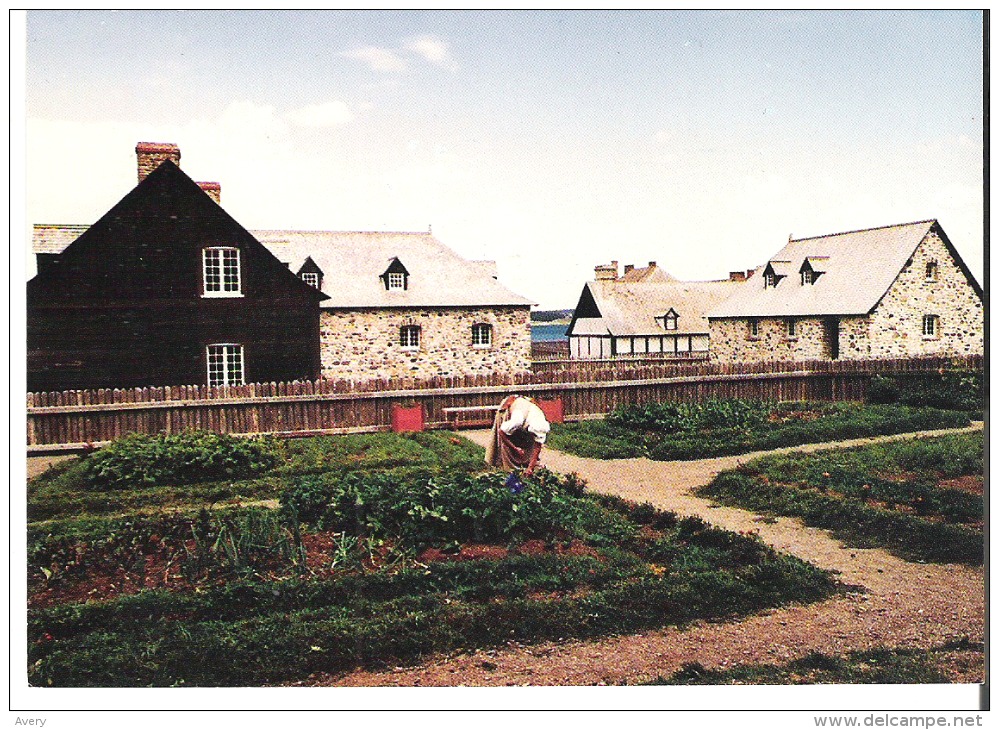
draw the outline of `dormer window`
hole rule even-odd
[[[925,281],[936,281],[938,273],[938,265],[936,261],[931,261],[926,264],[925,275]]]
[[[208,247],[203,250],[203,297],[237,297],[242,296],[241,287],[241,265],[239,249],[234,247]]]
[[[393,258],[388,267],[380,276],[387,291],[391,291],[400,292],[408,289],[409,279],[410,275],[408,271],[398,258]]]
[[[827,267],[828,257],[824,256],[816,256],[806,258],[799,271],[801,278],[801,282],[802,286],[815,284],[819,277],[824,273],[824,269]]]
[[[676,330],[678,325],[678,314],[671,308],[664,316],[663,322],[665,330]]]
[[[763,273],[764,288],[775,288],[786,275],[778,272],[774,266],[774,262],[769,262]],[[779,264],[786,265],[786,262],[778,262]]]
[[[311,256],[306,258],[302,265],[298,270],[298,275],[303,282],[316,289],[321,289],[323,275],[322,271]]]

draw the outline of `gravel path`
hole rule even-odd
[[[356,671],[344,676],[314,676],[299,684],[334,686],[464,686],[632,684],[671,674],[685,663],[696,660],[707,668],[722,668],[736,664],[785,662],[815,651],[834,654],[877,647],[930,648],[963,636],[980,642],[984,635],[984,569],[964,566],[909,563],[878,549],[847,548],[824,530],[804,526],[799,520],[784,517],[769,525],[752,512],[715,505],[692,494],[692,490],[711,481],[716,474],[763,454],[759,453],[684,462],[658,462],[645,459],[599,460],[582,458],[546,449],[542,464],[561,473],[578,472],[594,491],[617,495],[685,515],[694,515],[731,531],[757,531],[765,542],[825,569],[838,571],[843,582],[859,589],[816,604],[773,609],[736,621],[693,625],[599,640],[552,642],[440,657],[423,665],[380,672]],[[767,452],[807,451],[982,429],[978,423],[970,428],[846,441],[835,444],[819,444]],[[951,677],[956,682],[982,682],[985,664]],[[470,439],[483,445],[489,432],[466,432]]]

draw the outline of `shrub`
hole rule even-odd
[[[167,435],[153,435],[131,434],[111,443],[83,461],[84,478],[91,488],[100,489],[134,488],[162,484],[187,484],[224,479],[242,479],[274,468],[280,461],[278,443],[270,440],[251,440],[207,432],[189,431],[181,434]]]
[[[926,406],[943,409],[961,410],[980,414],[984,411],[985,386],[984,381],[984,372],[956,371],[941,371],[879,375],[872,378],[868,394],[868,402],[885,404],[894,403],[917,407]]]

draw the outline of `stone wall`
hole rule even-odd
[[[824,359],[830,355],[824,320],[820,318],[794,318],[796,332],[793,336],[788,334],[788,318],[759,318],[756,337],[750,334],[749,322],[744,319],[710,320],[710,355],[713,360],[729,362],[786,361],[793,360]]]
[[[868,357],[883,358],[919,355],[984,354],[984,314],[983,303],[934,229],[919,246],[912,258],[870,318],[870,351]],[[938,333],[931,337],[923,336],[923,315],[938,316]],[[926,267],[929,262],[937,263],[936,280],[926,280]]]
[[[385,377],[424,377],[521,372],[529,370],[531,349],[529,307],[498,307],[492,308],[391,309],[377,310],[322,310],[320,325],[322,376],[328,378],[363,379]],[[420,346],[416,351],[401,347],[400,329],[405,326],[420,326]],[[472,327],[476,324],[492,325],[492,345],[472,345]]]

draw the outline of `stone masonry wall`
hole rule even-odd
[[[458,309],[326,310],[321,311],[320,331],[322,375],[327,378],[363,379],[386,377],[423,377],[522,372],[530,369],[530,323],[528,307],[498,307]],[[404,350],[400,343],[400,328],[411,325],[420,326],[420,348],[415,351]],[[492,325],[492,346],[472,346],[472,327],[475,323]]]
[[[984,312],[982,299],[978,296],[936,232],[932,230],[917,249],[911,260],[870,318],[870,358],[885,358],[917,355],[984,354]],[[924,314],[939,316],[937,334],[931,337],[922,335]],[[926,280],[926,265],[931,262],[937,263],[937,275],[934,281]]]
[[[788,335],[787,318],[759,318],[758,323],[758,337],[750,336],[749,322],[744,319],[710,320],[710,355],[712,359],[724,362],[790,361],[795,360],[824,359],[830,357],[824,321],[820,318],[795,318],[795,333],[793,337]],[[840,325],[842,341],[843,321]],[[853,323],[852,328],[856,330],[860,329]]]

